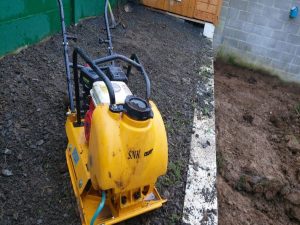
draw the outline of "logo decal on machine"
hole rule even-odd
[[[151,150],[146,151],[144,154],[145,157],[151,154],[153,150],[154,149],[149,149]]]
[[[130,150],[128,153],[128,159],[139,159],[140,157],[140,150]]]
[[[128,153],[128,160],[133,159],[139,159],[141,156],[140,152],[142,151],[139,150],[130,150]],[[146,157],[150,155],[153,151],[153,149],[151,149],[149,150],[144,152],[144,157]]]

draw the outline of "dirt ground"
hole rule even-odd
[[[300,86],[282,82],[277,78],[260,73],[227,65],[218,60],[215,64],[215,90],[216,112],[217,148],[218,177],[219,225],[251,224],[263,225],[291,225],[300,224],[300,127]]]
[[[221,225],[253,224],[294,225],[300,223],[300,146],[299,142],[300,130],[300,86],[284,83],[279,79],[255,72],[230,66],[218,61],[215,65],[215,87],[218,177],[219,221]],[[23,224],[70,224],[79,225],[80,221],[75,209],[76,205],[65,163],[64,151],[67,143],[64,129],[65,115],[64,99],[66,89],[61,41],[61,37],[57,34],[46,41],[23,50],[18,54],[7,56],[0,60],[0,212],[0,225]],[[122,223],[127,224],[181,224],[181,219],[185,185],[186,166],[188,161],[194,108],[200,102],[195,93],[196,85],[202,78],[197,76],[201,66],[210,64],[211,43],[199,36],[200,28],[173,18],[149,11],[141,7],[134,7],[134,13],[121,13],[120,17],[125,26],[113,30],[115,50],[128,56],[132,53],[137,53],[150,76],[152,83],[152,96],[163,116],[167,128],[169,145],[169,167],[167,175],[159,179],[158,187],[163,196],[169,200],[165,207]],[[105,50],[98,45],[99,32],[103,26],[102,17],[84,21],[69,30],[79,37],[78,45],[95,58],[105,54]],[[142,91],[142,81],[136,76],[131,76],[132,88],[137,91]]]
[[[7,56],[0,60],[0,194],[0,225],[23,224],[27,225],[40,224],[72,224],[77,225],[81,223],[76,211],[76,205],[66,167],[64,151],[67,143],[64,126],[65,116],[64,96],[66,95],[66,87],[60,34],[56,34],[46,41],[23,50],[17,54]],[[169,167],[167,175],[161,178],[158,183],[158,187],[162,195],[168,199],[168,203],[159,210],[130,220],[122,224],[180,224],[182,212],[186,174],[186,166],[188,161],[194,108],[196,99],[195,90],[197,81],[202,80],[197,76],[200,66],[209,65],[212,54],[211,42],[199,36],[200,28],[188,23],[160,14],[152,12],[141,7],[134,7],[134,12],[119,14],[125,28],[120,26],[112,32],[115,50],[128,56],[132,53],[136,53],[144,64],[152,82],[152,98],[157,104],[163,116],[168,133],[169,151]],[[100,30],[103,34],[103,17],[86,20],[69,30],[78,36],[78,45],[95,58],[105,54],[104,46],[99,46],[98,41]],[[131,76],[133,89],[141,92],[143,83],[137,76]]]

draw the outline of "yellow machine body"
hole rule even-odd
[[[167,139],[164,124],[160,114],[154,103],[150,102],[153,113],[153,118],[142,121],[132,119],[124,113],[115,113],[110,111],[108,104],[103,104],[96,106],[93,113],[89,141],[85,140],[84,127],[75,125],[76,115],[71,113],[67,118],[66,129],[69,143],[66,152],[67,162],[73,187],[79,208],[82,224],[89,225],[92,218],[101,200],[101,192],[105,190],[106,196],[106,200],[104,208],[96,220],[95,224],[114,224],[135,216],[152,210],[161,207],[166,200],[162,199],[156,189],[155,184],[158,177],[166,173],[168,158],[168,152]]]

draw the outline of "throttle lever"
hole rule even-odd
[[[72,41],[77,42],[77,38],[78,40],[77,36],[71,35],[66,35],[66,38],[69,40],[74,40]]]

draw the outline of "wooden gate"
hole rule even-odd
[[[142,0],[142,3],[147,6],[162,10],[167,11],[171,13],[189,18],[198,20],[203,21],[210,22],[216,25],[218,22],[222,4],[222,0]]]

